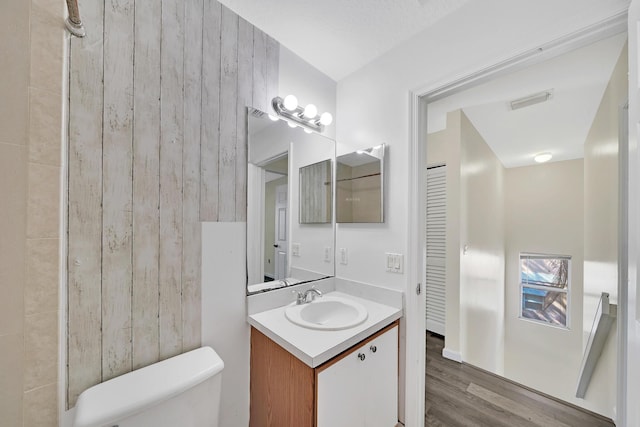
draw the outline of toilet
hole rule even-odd
[[[218,427],[221,388],[221,378],[224,362],[211,347],[202,347],[115,378],[87,389],[78,397],[73,427],[80,427]]]

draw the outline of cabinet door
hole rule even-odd
[[[367,394],[364,403],[365,422],[367,427],[392,427],[396,425],[398,420],[397,413],[398,385],[398,327],[395,327],[367,344],[362,352],[367,355],[362,367],[366,370],[365,377],[366,390]]]
[[[367,358],[363,361],[358,358],[359,350],[352,352],[336,363],[318,373],[317,380],[317,427],[365,427],[365,422],[363,411],[363,398],[364,388],[361,365],[365,363]]]
[[[373,340],[357,348],[340,360],[317,374],[317,427],[394,427],[397,423],[398,365],[398,327],[396,326]]]

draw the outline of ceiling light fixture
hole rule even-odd
[[[544,163],[552,159],[552,154],[549,152],[544,152],[536,155],[534,157],[535,162],[540,163]]]
[[[547,101],[553,97],[553,89],[537,93],[511,101],[510,106],[511,110],[519,109]]]
[[[314,104],[309,104],[304,108],[298,105],[298,101],[296,97],[292,95],[287,95],[284,99],[280,97],[273,98],[272,105],[277,115],[288,121],[290,126],[294,127],[298,125],[304,129],[321,133],[325,127],[332,123],[333,119],[332,115],[326,111],[319,116],[317,108]]]

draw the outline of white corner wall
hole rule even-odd
[[[460,258],[459,280],[460,296],[460,341],[462,358],[466,362],[497,374],[503,374],[504,334],[505,255],[504,210],[504,167],[484,140],[463,112],[457,112],[460,116],[460,155],[459,224],[460,234],[456,253]]]
[[[250,329],[246,319],[246,223],[202,222],[202,346],[210,346],[220,355],[225,365],[222,378],[222,393],[220,419],[220,426],[249,426],[249,371]]]
[[[639,50],[640,27],[638,23],[640,19],[640,0],[632,0],[629,10],[629,64],[635,64],[629,67],[629,164],[628,190],[629,200],[629,249],[628,284],[627,321],[626,325],[628,336],[627,360],[628,364],[627,381],[625,389],[627,406],[625,411],[627,426],[636,426],[640,425],[640,366],[637,362],[640,358],[640,282],[640,277],[637,272],[640,265],[640,157],[639,143],[640,99]]]

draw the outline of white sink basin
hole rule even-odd
[[[367,311],[363,305],[351,299],[335,296],[327,295],[322,297],[317,297],[313,302],[297,305],[295,303],[285,309],[285,315],[288,320],[297,325],[311,329],[326,330],[338,330],[347,329],[358,325],[362,323],[367,319],[368,315]]]

